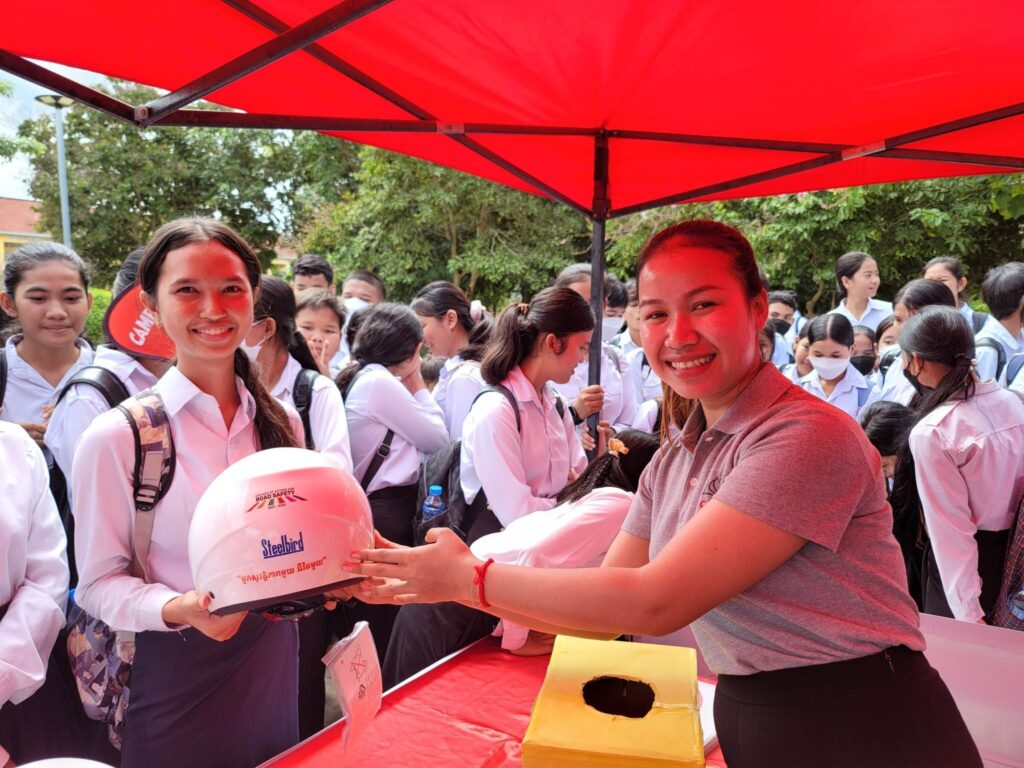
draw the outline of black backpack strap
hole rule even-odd
[[[293,385],[293,403],[301,418],[304,430],[306,448],[311,450],[315,449],[311,431],[310,415],[311,409],[313,388],[316,378],[320,375],[318,371],[307,369],[301,369],[296,378]]]
[[[508,402],[512,408],[516,422],[517,432],[521,432],[522,427],[520,414],[517,400],[511,390],[500,384],[494,384],[486,387],[480,391],[474,399],[470,407],[471,410],[476,401],[484,394],[490,392],[495,392],[501,394]],[[560,408],[559,412],[561,416],[563,412]]]
[[[994,380],[998,381],[1006,364],[1006,353],[1002,345],[995,339],[989,337],[985,337],[976,341],[976,349],[980,347],[990,348],[996,350],[997,364]]]
[[[1011,357],[1007,363],[1006,373],[1007,371],[1006,382],[1008,387],[1014,382],[1024,365],[1024,353],[1016,353]]]
[[[366,491],[382,465],[384,461],[390,453],[392,442],[395,434],[393,430],[387,429],[385,436],[381,444],[375,453],[366,471],[360,484],[364,491]]]
[[[56,403],[60,402],[72,387],[80,384],[90,386],[98,390],[103,396],[110,408],[114,407],[128,398],[129,393],[123,382],[112,372],[99,366],[89,366],[81,369],[72,377],[58,395]]]
[[[0,346],[0,408],[3,405],[6,388],[8,368],[7,364],[6,349]]]

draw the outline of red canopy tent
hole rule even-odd
[[[594,284],[600,285],[605,219],[671,203],[763,195],[930,177],[1021,171],[1024,165],[1024,15],[1011,4],[960,0],[863,0],[859,3],[795,0],[783,4],[730,0],[588,0],[521,0],[515,3],[460,0],[159,0],[128,4],[114,0],[38,0],[31,4],[7,4],[0,25],[0,67],[139,126],[168,125],[313,129],[422,158],[561,202],[594,221]],[[29,59],[61,63],[166,89],[170,93],[146,105],[128,105],[48,71]],[[202,97],[238,111],[186,110]]]

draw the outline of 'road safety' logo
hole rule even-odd
[[[260,508],[273,509],[300,502],[305,502],[307,499],[295,493],[295,488],[285,488],[257,494],[254,503],[245,511],[248,513]]]

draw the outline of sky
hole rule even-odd
[[[5,71],[0,70],[0,79],[13,85],[13,95],[8,98],[0,98],[0,135],[15,136],[19,123],[46,113],[52,114],[52,109],[34,100],[36,96],[50,91],[15,76]],[[0,197],[29,198],[28,184],[30,175],[30,164],[25,156],[18,156],[11,162],[0,162]],[[91,85],[100,82],[103,78],[97,74],[60,65],[36,62],[78,82]]]

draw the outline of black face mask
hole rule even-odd
[[[903,372],[904,377],[910,382],[918,394],[923,397],[927,395],[933,388],[923,385],[919,380],[917,375],[910,372],[908,368],[904,367]]]
[[[768,326],[772,328],[777,333],[784,336],[789,331],[792,326],[792,324],[780,318],[768,320]]]
[[[876,359],[874,355],[855,355],[850,357],[850,362],[856,370],[857,370],[863,375],[869,375],[873,371]]]

